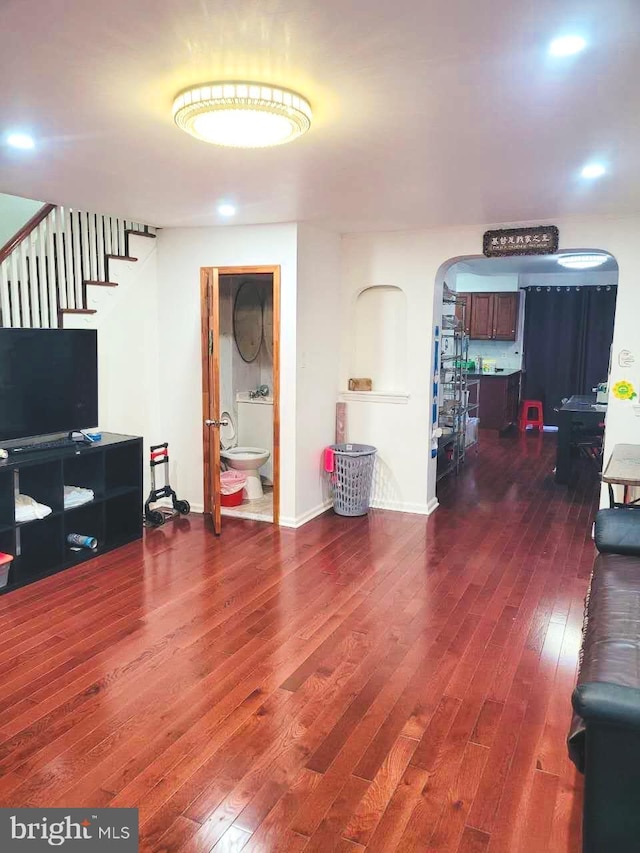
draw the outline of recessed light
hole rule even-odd
[[[217,208],[219,215],[225,217],[229,217],[234,216],[236,212],[236,208],[234,205],[227,203],[222,203]]]
[[[559,265],[570,269],[581,270],[593,268],[600,266],[606,262],[609,256],[604,254],[578,254],[572,255],[568,254],[558,258]]]
[[[35,145],[33,138],[27,134],[19,133],[13,133],[8,135],[6,141],[9,146],[20,149],[26,150],[33,149]]]
[[[606,170],[605,166],[600,163],[589,163],[583,167],[581,174],[583,178],[590,179],[594,179],[600,177],[605,174]]]
[[[586,46],[586,42],[582,37],[575,35],[568,35],[554,39],[549,46],[549,53],[553,56],[561,57],[573,55],[583,50]]]

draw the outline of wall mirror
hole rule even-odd
[[[271,291],[263,292],[263,338],[266,351],[269,358],[273,358],[273,299]]]
[[[255,361],[261,348],[263,337],[263,315],[262,302],[260,290],[254,282],[246,281],[241,284],[237,292],[234,304],[233,319],[233,328],[236,345],[243,360],[248,363]]]

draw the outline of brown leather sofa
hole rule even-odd
[[[596,519],[595,532],[599,554],[595,562],[586,602],[579,676],[572,698],[574,715],[568,739],[569,755],[585,778],[583,825],[583,853],[638,853],[640,849],[640,509],[613,509],[599,511]]]

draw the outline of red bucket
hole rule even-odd
[[[220,479],[221,483],[221,506],[230,507],[235,507],[241,505],[243,500],[244,487],[246,483],[246,476],[240,472],[231,470],[221,473]]]
[[[228,507],[235,507],[241,505],[243,501],[243,488],[231,494],[221,494],[221,506]]]

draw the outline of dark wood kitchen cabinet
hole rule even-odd
[[[515,341],[517,337],[519,298],[519,292],[487,292],[465,293],[457,294],[465,299],[465,333],[469,335],[471,340],[488,340]],[[462,320],[462,312],[460,307],[456,305],[456,316]]]
[[[506,293],[497,293],[493,294],[494,299],[493,318],[493,339],[507,341],[516,341],[517,330],[519,299],[519,292],[508,292]]]
[[[521,374],[519,370],[509,374],[483,374],[480,378],[480,392],[479,423],[480,427],[502,431],[517,423],[518,417]]]
[[[471,301],[471,311],[470,330],[469,335],[472,340],[491,340],[494,336],[493,332],[494,326],[494,294],[490,293],[473,293]]]

